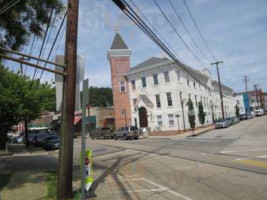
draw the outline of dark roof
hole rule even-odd
[[[164,58],[152,57],[148,59],[134,67],[131,68],[131,70],[134,70],[144,68],[148,66],[155,65],[153,64],[157,64],[170,60],[166,58]]]
[[[125,43],[119,33],[117,32],[115,35],[113,42],[111,46],[111,49],[128,49],[127,45]]]

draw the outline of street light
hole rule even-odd
[[[179,119],[180,115],[178,114],[175,115],[176,119],[177,117],[178,130],[179,135],[180,134],[180,130]]]

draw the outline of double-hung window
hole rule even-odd
[[[162,115],[158,115],[157,118],[158,127],[162,127],[163,125],[162,119]]]
[[[146,77],[143,77],[141,78],[142,82],[142,87],[145,88],[146,88]]]
[[[169,71],[165,71],[167,72],[164,72],[164,76],[165,82],[170,82],[169,73]]]
[[[136,88],[135,80],[131,80],[132,90],[135,90]]]
[[[169,92],[170,93],[166,93],[167,97],[167,102],[169,107],[172,106],[172,102],[171,93]]]
[[[156,102],[157,108],[161,108],[161,106],[160,95],[158,94],[159,95],[155,95],[156,99]]]
[[[172,126],[174,125],[174,115],[172,114],[170,114],[168,115],[169,119],[169,125]]]
[[[126,92],[126,83],[123,81],[121,81],[120,84],[120,92]]]
[[[153,76],[154,85],[158,85],[158,76],[159,75],[155,74]]]

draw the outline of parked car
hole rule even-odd
[[[229,117],[225,119],[228,120],[230,124],[230,125],[234,125],[235,123],[234,117]]]
[[[240,121],[241,120],[237,117],[234,117],[234,119],[235,123],[239,123]]]
[[[230,121],[226,119],[220,119],[215,123],[215,127],[216,129],[219,128],[228,128],[230,125]]]
[[[139,138],[140,134],[140,132],[136,126],[124,126],[126,127],[122,127],[118,129],[118,130],[114,132],[114,139],[117,140],[117,138],[124,138],[122,139],[126,140],[131,138],[137,140]]]
[[[60,142],[60,140],[58,139],[54,139],[56,140],[50,140],[45,143],[43,147],[46,151],[50,150],[54,150],[59,148]]]
[[[258,109],[256,110],[255,111],[255,116],[258,117],[259,116],[263,116],[264,114],[264,110],[262,109]]]
[[[37,147],[40,146],[43,141],[46,137],[48,135],[44,134],[36,134],[33,139],[32,142],[33,145]]]
[[[101,127],[103,128],[98,128],[91,132],[90,131],[90,135],[91,139],[102,139],[109,138],[113,138],[113,133],[110,129],[109,127]]]
[[[248,119],[246,114],[241,114],[239,117],[240,121],[245,120],[247,120]]]
[[[55,135],[46,135],[46,137],[42,140],[40,141],[39,146],[42,146],[44,148],[46,144],[47,143],[48,143],[53,140],[59,140],[59,137]]]

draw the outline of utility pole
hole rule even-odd
[[[258,85],[256,84],[254,85],[256,98],[257,104],[258,107],[256,108],[259,108],[259,104],[258,91]]]
[[[224,111],[223,98],[221,83],[220,78],[219,70],[218,65],[221,63],[223,63],[223,61],[218,61],[214,63],[211,63],[211,65],[216,65],[218,79],[219,85],[220,94],[221,106],[222,118],[225,119]]]
[[[57,199],[61,200],[72,199],[72,187],[73,155],[73,145],[74,123],[75,101],[76,77],[77,50],[77,43],[78,21],[79,4],[79,0],[68,0],[68,7],[66,27],[65,56],[65,60],[67,76],[64,77],[63,88],[62,115],[60,135],[59,163],[58,173],[57,192]]]
[[[243,80],[245,83],[245,89],[247,97],[248,97],[248,90],[247,87],[248,89],[247,85],[249,80],[249,78],[246,74],[243,79]],[[245,109],[246,113],[246,117],[248,115],[248,111],[246,107]]]

